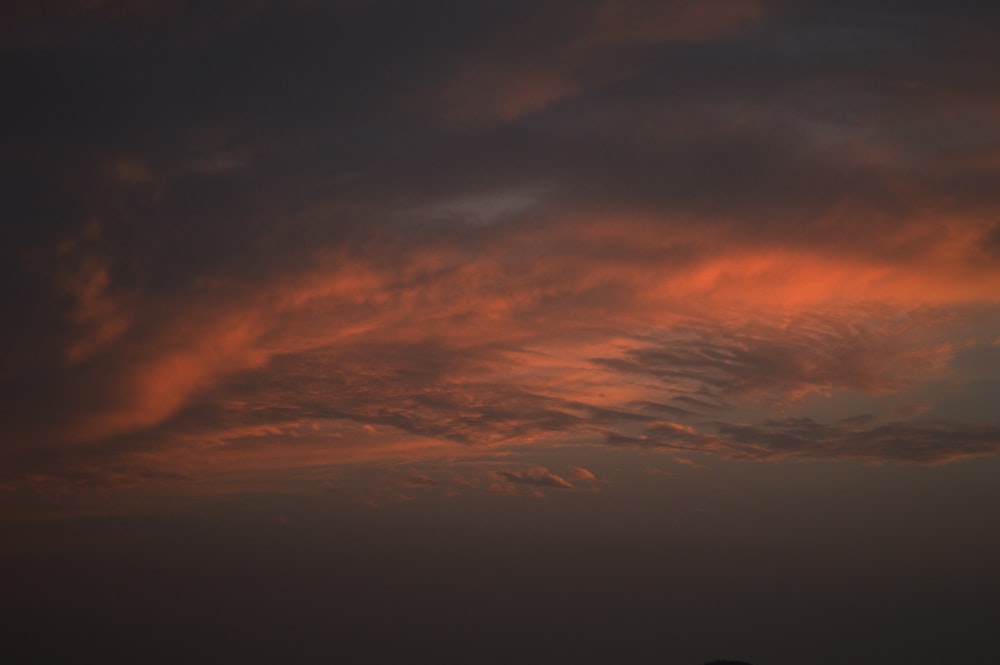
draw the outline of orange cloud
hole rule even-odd
[[[103,264],[87,264],[69,309],[85,329],[106,317],[130,322],[68,368],[66,402],[52,404],[58,425],[29,434],[24,449],[44,439],[49,449],[79,445],[79,454],[64,454],[64,473],[109,477],[98,468],[120,466],[119,478],[144,478],[151,468],[189,478],[396,460],[468,455],[549,441],[692,450],[765,459],[778,456],[850,456],[937,461],[991,452],[990,432],[962,431],[970,445],[948,451],[944,426],[928,432],[923,452],[911,454],[883,443],[893,431],[923,436],[921,426],[901,423],[867,433],[824,432],[812,438],[795,433],[795,446],[782,450],[761,447],[772,430],[738,428],[724,418],[730,408],[763,413],[816,396],[847,392],[867,396],[903,393],[952,375],[951,360],[962,345],[992,343],[997,333],[983,322],[996,309],[1000,269],[976,261],[975,226],[967,223],[949,241],[894,260],[727,238],[720,232],[694,233],[640,219],[547,222],[526,235],[517,226],[481,228],[471,239],[428,238],[420,245],[385,244],[362,251],[317,252],[308,263],[267,284],[209,284],[192,297],[105,299],[120,291]],[[493,475],[497,491],[594,481],[579,467],[569,475]],[[858,446],[877,439],[879,454],[866,456]],[[80,344],[73,338],[66,346],[70,358]]]
[[[475,374],[485,385],[523,383],[557,394],[570,385],[583,386],[599,375],[589,360],[607,355],[627,357],[636,347],[635,332],[667,331],[690,320],[718,321],[731,329],[765,316],[791,322],[802,311],[805,326],[810,311],[868,318],[864,303],[886,303],[889,310],[993,300],[1000,291],[1000,270],[934,271],[923,265],[878,263],[790,249],[774,250],[718,246],[688,250],[680,244],[682,261],[664,264],[644,259],[653,251],[645,239],[637,261],[628,261],[632,247],[609,248],[601,225],[580,227],[570,253],[562,246],[562,230],[537,237],[530,262],[517,260],[521,241],[499,237],[496,247],[468,263],[461,247],[409,252],[398,257],[345,260],[335,255],[299,276],[217,310],[209,303],[189,311],[178,301],[175,312],[157,317],[164,328],[124,345],[133,356],[125,373],[129,408],[109,418],[109,431],[158,423],[173,413],[195,392],[231,372],[263,367],[273,358],[316,351],[335,354],[367,346],[434,343],[444,350],[476,353]],[[608,403],[639,397],[644,389],[609,381],[601,387]],[[99,270],[82,297],[90,310],[107,287],[106,273]],[[668,232],[658,242],[666,253],[676,248]],[[613,226],[629,238],[629,222],[616,219]],[[598,247],[610,258],[595,258]],[[946,348],[920,352],[947,354]],[[633,227],[642,239],[643,224]],[[900,356],[880,351],[887,360]]]

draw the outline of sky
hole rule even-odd
[[[0,11],[0,316],[0,582],[0,614],[23,663],[70,657],[106,662],[467,662],[700,664],[721,657],[765,665],[959,662],[996,652],[1000,551],[1000,233],[1000,8],[969,0],[533,0],[9,0]]]

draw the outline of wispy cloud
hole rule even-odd
[[[822,424],[810,418],[787,418],[780,420],[768,420],[759,425],[715,422],[699,430],[674,423],[655,423],[636,435],[608,434],[606,440],[609,445],[654,449],[708,453],[734,459],[767,461],[787,459],[848,460],[876,463],[899,462],[921,464],[940,464],[971,458],[996,455],[1000,450],[1000,427],[994,424],[929,421],[900,421],[861,424],[851,419]],[[678,464],[693,464],[689,459],[674,457]]]
[[[718,427],[728,453],[736,456],[757,459],[796,457],[823,459],[851,459],[877,462],[944,463],[967,458],[998,454],[1000,450],[1000,428],[995,424],[979,424],[948,422],[893,422],[860,427],[850,422],[820,423],[808,418],[768,421],[760,426],[723,424]]]
[[[500,471],[494,472],[496,479],[510,483],[532,485],[532,486],[558,489],[574,489],[573,484],[546,468],[530,469],[524,472],[508,471]]]

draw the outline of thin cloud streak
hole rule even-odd
[[[653,424],[637,435],[607,434],[605,441],[610,446],[659,450],[707,453],[734,460],[773,461],[790,459],[856,461],[878,464],[891,463],[942,464],[1000,453],[1000,427],[992,424],[922,421],[897,421],[862,427],[846,422],[827,424],[808,418],[788,418],[781,420],[768,420],[759,425],[716,422],[700,431],[674,423],[665,422]]]

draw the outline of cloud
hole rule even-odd
[[[823,393],[838,390],[872,393],[902,391],[909,385],[942,374],[951,355],[948,343],[925,341],[909,347],[912,331],[927,324],[920,315],[882,315],[870,310],[868,316],[859,315],[842,319],[836,314],[829,318],[809,316],[781,321],[749,321],[743,324],[713,324],[706,326],[680,326],[672,329],[669,340],[630,349],[618,358],[601,358],[596,361],[620,372],[650,375],[675,387],[676,399],[702,410],[726,403],[734,398],[773,398],[777,396],[793,400],[815,392]]]
[[[499,471],[495,472],[498,477],[513,483],[533,485],[540,487],[544,487],[560,489],[573,489],[574,487],[569,481],[557,475],[547,468],[540,467],[523,472],[511,471]]]
[[[58,2],[7,4],[0,17],[13,50],[0,138],[9,152],[0,181],[6,223],[0,231],[0,306],[9,325],[0,330],[0,472],[8,483],[145,483],[157,470],[190,479],[232,468],[246,472],[478,454],[545,443],[671,448],[766,459],[783,455],[938,461],[990,451],[990,424],[966,422],[943,396],[996,390],[961,359],[965,350],[995,341],[1000,282],[1000,204],[995,185],[1000,142],[995,40],[972,29],[992,10],[949,11],[881,2],[862,13],[851,3],[589,1],[541,3],[209,3],[199,27],[184,20],[178,3]],[[849,399],[873,421],[839,422]],[[578,485],[591,480],[571,469],[561,479]],[[926,422],[901,415],[918,403]],[[789,412],[813,418],[811,426],[787,420]]]
[[[770,419],[758,425],[717,422],[700,430],[672,423],[658,423],[633,436],[609,434],[606,440],[609,445],[680,451],[704,452],[732,459],[764,461],[789,459],[848,460],[881,464],[894,462],[924,464],[941,464],[972,458],[996,455],[1000,450],[1000,429],[997,425],[939,421],[897,421],[871,424],[867,419],[847,419],[832,423],[822,423],[809,418]],[[674,457],[678,464],[694,464],[689,459]]]
[[[581,481],[596,481],[597,479],[593,472],[585,468],[581,467],[571,466],[569,468],[572,473],[573,479]]]
[[[982,424],[943,422],[892,422],[870,427],[859,427],[849,422],[826,424],[803,418],[767,422],[761,426],[737,425],[720,425],[719,430],[732,454],[742,457],[761,459],[796,457],[839,459],[854,459],[872,462],[903,462],[939,464],[957,460],[996,454],[1000,449],[1000,427],[993,424]]]
[[[529,490],[528,495],[538,497],[544,496],[543,490],[547,489],[562,490],[575,490],[576,488],[571,482],[556,474],[546,467],[537,467],[524,470],[500,470],[488,472],[488,491],[495,494],[510,495],[518,495],[522,493],[517,486],[526,486]]]
[[[955,347],[953,331],[987,315],[961,315],[954,307],[824,304],[824,296],[788,311],[787,303],[772,304],[768,315],[731,307],[730,298],[748,293],[746,278],[705,291],[695,278],[703,259],[693,257],[682,267],[620,263],[613,251],[600,259],[601,236],[594,238],[594,259],[584,266],[570,261],[565,245],[537,246],[530,263],[516,260],[522,245],[493,230],[492,237],[506,241],[462,264],[464,244],[434,243],[397,253],[391,245],[374,255],[319,257],[318,262],[259,289],[214,285],[198,299],[131,300],[130,327],[89,361],[52,370],[64,380],[43,386],[60,418],[47,428],[31,425],[37,411],[24,413],[12,447],[87,445],[90,468],[132,457],[127,439],[175,452],[181,467],[190,466],[199,441],[217,447],[213,454],[230,463],[250,448],[258,450],[245,463],[292,464],[395,455],[420,455],[435,441],[470,447],[520,445],[543,441],[604,440],[613,445],[717,449],[717,439],[696,426],[701,418],[718,418],[734,407],[791,404],[840,391],[872,395],[900,393],[948,375]],[[18,454],[8,463],[23,471],[43,463],[44,456]],[[79,463],[76,455],[59,454],[69,471]],[[571,253],[580,252],[590,240],[581,232]]]
[[[66,349],[67,361],[75,364],[85,360],[113,342],[125,332],[129,325],[126,302],[128,294],[111,292],[111,266],[98,256],[78,249],[71,244],[64,244],[60,249],[58,260],[60,265],[54,276],[55,290],[73,301],[67,319],[77,329],[77,337]],[[94,236],[100,233],[99,227],[92,225],[84,232]]]
[[[634,75],[643,65],[636,52],[641,48],[662,44],[707,41],[722,38],[736,31],[742,24],[760,18],[764,5],[757,0],[711,0],[704,2],[649,2],[645,0],[591,0],[586,2],[558,3],[519,8],[516,23],[502,17],[488,38],[458,63],[445,65],[445,75],[422,94],[433,112],[455,121],[510,121],[596,87],[606,86]]]

